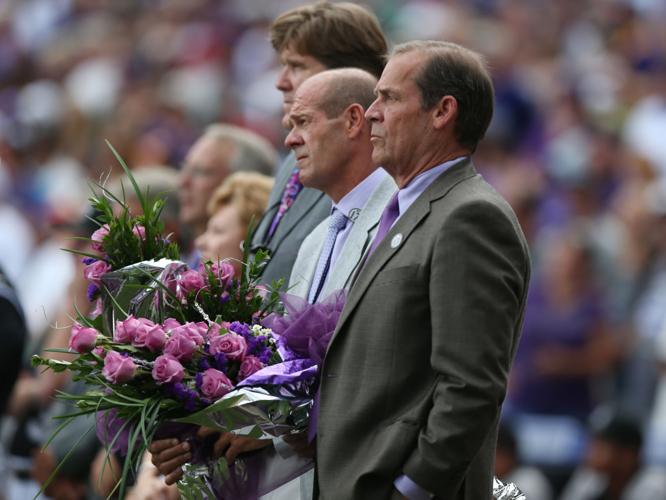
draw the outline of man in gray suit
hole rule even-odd
[[[301,180],[305,186],[323,191],[334,201],[330,216],[320,223],[304,241],[300,248],[291,276],[289,293],[309,298],[310,303],[326,298],[332,291],[348,288],[351,278],[374,235],[383,209],[397,188],[391,177],[382,169],[373,165],[369,122],[365,119],[364,112],[374,99],[374,87],[378,79],[363,70],[347,68],[322,72],[308,79],[297,91],[289,117],[292,128],[284,143],[294,152]]]
[[[383,68],[387,45],[376,17],[367,9],[349,2],[334,3],[320,2],[315,4],[298,7],[282,14],[273,22],[270,32],[271,43],[278,54],[282,65],[276,85],[283,95],[284,125],[288,126],[288,117],[297,88],[309,77],[327,69],[353,67],[364,69],[378,78]],[[252,237],[251,248],[252,254],[261,249],[267,250],[271,258],[264,268],[261,279],[263,283],[270,284],[275,280],[288,280],[299,248],[304,238],[325,218],[330,214],[331,200],[322,191],[302,186],[295,165],[295,157],[291,153],[279,168],[266,212],[260,221]]]
[[[320,499],[439,498],[449,500],[487,500],[491,498],[493,462],[498,420],[512,360],[518,341],[530,271],[527,245],[511,208],[476,172],[470,158],[491,120],[493,105],[493,86],[480,56],[455,44],[440,42],[413,42],[396,47],[376,87],[377,98],[365,114],[372,123],[373,162],[384,166],[400,188],[383,213],[377,235],[351,290],[323,364],[317,436],[317,478]]]

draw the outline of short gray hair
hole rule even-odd
[[[234,146],[234,153],[228,164],[230,173],[245,171],[257,172],[266,175],[273,175],[274,169],[278,161],[278,155],[276,150],[266,139],[251,131],[234,125],[226,124],[212,124],[206,128],[203,137],[216,141],[230,143]]]
[[[415,77],[415,82],[421,93],[421,103],[424,110],[431,110],[443,96],[450,95],[456,99],[458,106],[458,112],[454,129],[456,138],[461,145],[474,151],[479,141],[483,138],[492,118],[494,103],[494,92],[492,82],[483,57],[474,51],[450,42],[426,40],[427,41],[412,41],[395,46],[391,57],[414,51],[425,53],[429,56],[423,67]]]

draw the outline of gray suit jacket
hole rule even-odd
[[[287,283],[300,246],[304,238],[325,218],[329,215],[331,207],[331,200],[323,192],[309,188],[303,188],[297,196],[294,202],[284,215],[272,237],[268,238],[268,231],[280,204],[283,191],[295,166],[295,157],[291,152],[282,164],[277,173],[274,186],[269,197],[268,207],[258,224],[251,241],[251,254],[262,248],[270,252],[271,258],[264,269],[261,278],[261,283],[270,284],[274,280],[283,278]]]
[[[323,364],[317,438],[317,479],[321,498],[354,500],[400,498],[392,482],[403,473],[441,500],[490,500],[498,418],[521,327],[530,269],[527,245],[512,209],[476,172],[470,162],[462,162],[442,174],[401,217],[357,274]]]
[[[333,267],[329,272],[329,277],[320,294],[321,299],[325,299],[329,294],[336,290],[349,288],[351,280],[371,242],[377,229],[381,215],[390,198],[397,188],[396,184],[391,177],[387,177],[374,190],[354,223],[345,243]],[[289,293],[303,297],[307,297],[313,280],[317,264],[324,242],[328,227],[329,218],[325,218],[303,242],[297,256],[292,272],[289,284]]]

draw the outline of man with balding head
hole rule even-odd
[[[316,227],[302,245],[292,275],[290,292],[307,298],[312,302],[321,300],[333,291],[349,287],[352,276],[372,240],[382,211],[397,186],[383,169],[376,167],[372,161],[372,146],[370,142],[370,126],[365,117],[365,109],[373,100],[377,78],[361,69],[345,68],[322,72],[306,80],[296,92],[288,117],[292,128],[284,143],[293,150],[300,178],[305,186],[325,192],[333,201],[331,215]],[[189,457],[186,449],[168,448],[168,443],[157,442],[153,449],[153,461],[171,483],[182,475],[179,468]],[[231,464],[238,454],[270,445],[270,441],[264,442],[224,433],[217,441],[216,447]],[[267,498],[311,498],[312,474],[305,474],[300,480],[284,484]],[[275,465],[278,470],[289,470],[284,461],[289,460],[295,468],[303,468],[303,459],[296,456],[290,446],[276,439],[273,448],[264,452],[273,455],[268,466]],[[331,230],[331,221],[337,218],[339,213],[342,224],[334,226],[334,235]],[[306,437],[302,436],[294,445],[298,447],[305,445]],[[269,472],[260,477],[259,491],[262,491],[262,477],[274,477]],[[330,244],[326,245],[327,236]]]
[[[307,298],[311,303],[323,299],[335,290],[348,288],[351,278],[374,235],[381,212],[397,187],[385,171],[373,165],[369,122],[364,118],[365,110],[374,99],[374,90],[377,80],[374,76],[360,69],[346,68],[322,72],[306,80],[297,91],[289,115],[292,128],[284,143],[293,151],[301,182],[306,186],[326,193],[333,202],[330,216],[317,226],[302,244],[291,275],[290,292]]]
[[[377,85],[376,99],[365,114],[371,123],[372,159],[392,176],[399,188],[385,209],[367,257],[352,286],[324,360],[321,375],[316,457],[319,498],[353,500],[400,499],[490,500],[497,427],[508,376],[520,333],[530,268],[527,245],[512,209],[475,171],[470,158],[490,122],[493,108],[493,87],[481,57],[458,45],[442,42],[413,42],[396,47]]]

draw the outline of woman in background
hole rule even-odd
[[[271,177],[252,172],[237,172],[228,177],[216,190],[213,194],[208,205],[209,218],[205,232],[195,240],[195,246],[200,253],[202,262],[227,259],[233,265],[237,276],[239,272],[243,255],[242,244],[250,226],[258,221],[266,208],[273,181]]]

